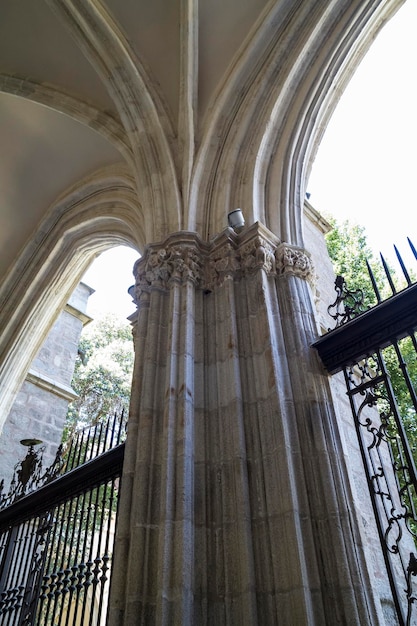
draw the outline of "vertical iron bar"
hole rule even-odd
[[[34,582],[31,578],[31,570],[34,564],[36,557],[37,540],[40,518],[37,516],[24,524],[27,529],[24,547],[20,551],[22,557],[20,561],[19,574],[20,583],[23,587],[22,604],[18,624],[24,626],[31,623],[30,606],[30,599],[33,589],[31,588]]]
[[[62,578],[61,601],[59,611],[58,625],[62,623],[62,619],[66,606],[68,606],[68,596],[71,579],[71,571],[70,566],[72,549],[73,549],[74,536],[73,529],[74,531],[73,520],[77,505],[78,498],[72,498],[70,511],[66,521],[67,521],[67,528],[66,539],[62,546],[63,561],[62,570]]]
[[[0,588],[2,591],[2,598],[0,601],[0,609],[4,609],[6,613],[6,606],[8,602],[7,591],[11,587],[9,583],[11,566],[17,543],[17,539],[19,528],[19,526],[14,525],[10,531],[6,543],[4,556],[2,560],[0,575]],[[0,624],[3,624],[2,612],[0,614]]]
[[[69,447],[65,453],[66,457],[66,471],[70,471],[72,468],[71,457],[73,454],[74,444],[75,434],[73,431],[71,438]]]
[[[76,620],[78,613],[78,608],[80,604],[81,591],[86,589],[85,585],[86,575],[86,555],[88,544],[89,533],[88,532],[88,521],[90,513],[91,508],[92,496],[93,491],[89,488],[88,495],[88,499],[87,508],[88,512],[87,521],[87,529],[84,529],[83,536],[83,543],[81,552],[80,557],[80,562],[79,581],[77,586],[76,607],[76,612],[74,616],[74,620]],[[82,520],[85,519],[83,515],[79,522],[81,529]]]
[[[20,616],[22,596],[24,587],[21,583],[20,578],[22,554],[22,546],[27,543],[26,524],[20,524],[18,530],[10,572],[8,580],[8,588],[10,591],[10,597],[14,599],[10,603],[10,608],[13,613],[13,624],[16,624]]]
[[[122,433],[122,431],[124,427],[124,414],[125,410],[123,406],[121,413],[119,422],[118,426],[118,430],[116,440],[116,445],[119,445],[121,439]]]
[[[84,441],[85,429],[83,429],[80,434],[81,436],[79,437],[78,446],[78,453],[76,462],[74,458],[74,463],[73,467],[76,467],[80,465],[81,461],[80,462]]]
[[[51,624],[56,624],[55,617],[58,611],[61,612],[64,601],[64,595],[63,591],[65,584],[65,562],[66,550],[69,534],[70,522],[72,511],[73,498],[66,501],[61,515],[62,519],[61,530],[63,532],[58,535],[57,556],[57,561],[56,565],[60,568],[56,572],[57,576],[56,581],[56,587],[54,593],[54,601],[51,622]],[[64,534],[64,539],[62,542],[62,537]],[[59,619],[57,623],[59,624]]]
[[[76,530],[75,522],[77,518],[78,507],[81,495],[79,495],[71,499],[71,512],[67,519],[67,527],[69,530],[69,541],[67,537],[64,546],[66,568],[64,570],[63,586],[62,590],[63,598],[61,605],[58,623],[61,625],[65,608],[65,604],[67,604],[67,616],[70,609],[72,595],[71,574],[73,573],[71,569],[71,564],[73,560],[73,555]]]
[[[106,425],[104,437],[104,446],[103,451],[104,451],[111,448],[112,446],[111,440],[110,439],[110,443],[107,442],[110,425],[110,419],[108,415],[106,422]]]
[[[77,453],[79,453],[80,447],[80,440],[83,434],[83,430],[79,431],[76,431],[74,434],[72,448],[72,455],[71,462],[69,465],[69,469],[73,469],[76,465],[76,461]]]
[[[55,550],[57,529],[58,525],[57,520],[57,509],[55,506],[50,512],[51,517],[50,522],[51,528],[48,540],[47,552],[45,556],[45,564],[39,593],[38,618],[40,622],[43,612],[47,617],[48,613],[46,609],[45,604],[48,606],[50,603],[49,593],[51,592],[53,579],[50,576],[52,558],[57,555]]]
[[[99,454],[105,452],[107,448],[106,447],[106,441],[108,426],[108,419],[107,417],[105,428],[103,422],[100,422],[99,444],[99,446],[97,452]],[[103,427],[104,429],[104,436],[103,433]]]
[[[95,432],[95,428],[93,429],[90,427],[86,429],[87,435],[84,451],[81,463],[78,464],[82,464],[89,460],[89,449],[91,438],[91,434],[94,429]]]
[[[106,532],[106,536],[103,559],[103,570],[101,583],[100,596],[98,604],[97,626],[100,626],[104,600],[104,595],[106,584],[109,580],[109,576],[107,576],[107,572],[112,567],[109,563],[110,559],[109,551],[110,545],[110,538],[112,530],[113,518],[113,506],[116,487],[114,477],[106,486],[109,492],[108,512],[108,519]]]
[[[36,523],[35,544],[33,550],[32,562],[30,568],[26,586],[24,604],[24,610],[21,621],[22,626],[34,626],[36,618],[38,603],[39,603],[41,586],[46,559],[47,550],[51,528],[51,513],[48,511],[36,518]]]
[[[412,284],[410,277],[402,259],[402,258],[396,246],[397,245],[394,245],[394,249],[398,260],[402,270],[408,286]]]
[[[370,265],[367,259],[366,260],[366,265],[373,289],[377,299],[378,304],[379,303],[381,302],[381,298],[380,294],[374,274]]]
[[[49,623],[51,626],[55,624],[55,619],[60,597],[63,572],[62,538],[66,531],[66,523],[69,507],[69,500],[58,506],[56,510],[56,515],[57,521],[54,534],[53,542],[51,546],[51,555],[54,559],[50,569],[50,579],[48,596],[48,600],[46,608],[46,614],[49,618]]]
[[[417,251],[409,237],[407,237],[407,240],[415,258],[417,259]]]
[[[112,448],[114,444],[116,427],[117,418],[117,414],[118,413],[114,412],[111,423],[111,433],[110,437],[109,448]]]
[[[81,563],[79,556],[79,551],[81,542],[82,530],[82,522],[84,518],[85,501],[86,497],[86,492],[84,492],[78,496],[75,505],[75,511],[74,518],[72,522],[72,533],[71,546],[68,561],[68,569],[70,569],[72,573],[70,580],[71,584],[69,585],[67,599],[68,609],[67,607],[66,625],[68,626],[74,594],[76,594],[78,577],[77,572]],[[72,544],[75,536],[75,546]]]
[[[88,592],[91,584],[91,580],[93,573],[92,569],[94,564],[93,558],[94,536],[98,504],[98,487],[95,487],[93,491],[94,502],[90,508],[87,520],[87,527],[85,532],[89,532],[89,541],[90,541],[87,565],[85,587],[82,610],[81,617],[81,623],[85,624],[87,606],[88,604]],[[90,521],[90,512],[94,512]],[[88,529],[91,522],[91,530]]]
[[[402,446],[403,446],[413,485],[417,494],[417,473],[414,460],[402,420],[399,411],[391,381],[382,352],[383,351],[378,351],[381,365],[381,370],[386,380],[386,385],[389,396],[390,403],[397,430],[401,439]],[[393,342],[398,358],[398,349],[397,342]],[[411,381],[410,382],[411,389],[412,388]],[[399,358],[401,358],[401,352]]]
[[[417,415],[417,395],[407,367],[407,366],[400,348],[398,343],[395,339],[392,344],[396,353],[399,368],[402,372],[412,403]],[[407,336],[412,339],[411,335]]]
[[[395,286],[393,282],[389,268],[382,254],[380,252],[380,256],[383,267],[390,286],[393,294],[395,295],[397,293],[396,290]]]
[[[63,505],[59,505],[55,510],[54,529],[53,536],[50,543],[50,553],[45,573],[44,581],[45,589],[44,593],[47,600],[45,610],[46,617],[51,615],[51,622],[52,625],[56,609],[56,604],[59,593],[60,578],[59,575],[59,564],[60,552],[59,548],[65,520],[65,514],[67,507],[67,502]],[[52,615],[51,614],[51,606],[54,599]]]
[[[19,558],[20,547],[22,543],[23,539],[24,527],[22,524],[18,524],[17,531],[15,541],[13,549],[13,556],[8,574],[7,583],[8,588],[12,588],[16,586],[18,578],[17,577]]]
[[[71,444],[72,448],[72,454],[68,464],[69,471],[70,470],[74,468],[75,461],[75,457],[78,450],[80,433],[79,432],[75,432],[74,434],[73,432],[73,439]]]
[[[8,528],[8,529],[0,533],[0,589],[1,587],[2,572],[3,570],[2,564],[6,554],[7,545],[9,537],[10,532],[11,528]]]
[[[417,341],[414,332],[410,332],[408,336],[409,336],[412,342],[414,349],[416,353],[416,359],[417,357]]]
[[[33,538],[33,533],[30,532],[30,521],[20,524],[14,551],[12,565],[8,582],[9,589],[16,589],[16,600],[14,604],[14,623],[19,623],[23,609],[24,593],[27,575],[27,567],[25,567],[30,557],[33,550],[31,545]]]
[[[33,554],[36,542],[36,530],[38,522],[38,517],[25,523],[27,530],[26,541],[24,549],[22,553],[21,569],[28,571],[31,562],[33,558]]]
[[[77,432],[76,446],[75,444],[74,449],[74,453],[72,463],[72,468],[76,467],[78,465],[77,458],[79,455],[82,448],[84,433],[84,428]]]
[[[90,613],[89,626],[92,626],[94,613],[94,600],[100,580],[99,580],[101,557],[101,547],[103,539],[103,529],[106,510],[106,504],[108,483],[103,483],[98,489],[98,496],[101,489],[102,491],[101,506],[99,524],[98,534],[94,531],[97,537],[96,557],[94,561],[95,566],[93,572],[94,573],[92,589],[93,589]]]
[[[50,616],[51,614],[52,599],[56,600],[59,582],[58,569],[58,563],[60,554],[59,550],[60,540],[65,519],[64,513],[65,514],[67,503],[60,505],[54,510],[54,531],[50,543],[48,563],[45,570],[44,583],[45,588],[44,592],[46,603],[45,612],[46,616]],[[55,611],[54,607],[52,619]],[[53,623],[51,618],[51,624]]]
[[[3,552],[0,563],[0,589],[5,589],[8,573],[13,552],[13,546],[15,541],[17,530],[17,526],[14,525],[2,535],[7,537],[6,538],[3,543],[4,547]]]
[[[101,428],[101,423],[96,423],[95,425],[90,427],[90,432],[93,431],[93,436],[92,440],[90,453],[89,456],[84,459],[84,463],[100,453],[99,451],[100,445],[100,435],[99,433],[98,439],[98,443],[96,444],[96,440],[99,424]],[[96,445],[97,446],[97,452],[95,455],[94,451]]]

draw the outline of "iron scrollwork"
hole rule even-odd
[[[28,448],[28,452],[22,461],[20,461],[15,465],[13,475],[8,492],[3,494],[4,486],[4,479],[0,483],[0,509],[4,508],[57,477],[61,472],[64,464],[63,455],[63,445],[59,446],[53,463],[43,473],[43,454],[46,446],[36,449],[35,446],[41,445],[42,441],[37,439],[24,439],[20,443]]]
[[[402,622],[410,626],[413,606],[417,598],[413,593],[411,578],[417,574],[417,559],[413,556],[407,565],[406,553],[410,554],[410,547],[417,544],[417,523],[416,504],[417,500],[415,466],[409,447],[400,414],[382,353],[378,350],[375,354],[345,370],[345,375],[350,398],[369,485],[377,514],[376,521],[389,574],[395,587],[393,570],[403,572],[405,585],[407,618]],[[403,601],[398,594],[396,600],[400,614]]]
[[[337,275],[335,282],[335,288],[337,296],[334,302],[330,305],[329,305],[327,310],[329,314],[336,322],[336,328],[352,320],[367,309],[364,303],[364,295],[362,289],[349,290],[343,276]]]

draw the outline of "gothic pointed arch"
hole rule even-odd
[[[174,141],[172,127],[166,108],[142,62],[137,58],[117,25],[101,3],[97,0],[87,4],[78,0],[48,0],[48,4],[59,16],[70,31],[79,46],[100,76],[114,101],[130,141],[135,162],[135,175],[143,200],[143,204],[148,208],[152,221],[152,227],[149,237],[150,241],[159,239],[168,232],[182,229],[182,213],[176,166],[174,156]]]
[[[227,213],[237,207],[243,208],[247,222],[262,221],[282,239],[302,246],[302,209],[307,178],[320,138],[348,80],[379,30],[402,2],[377,3],[373,1],[348,3],[335,0],[329,3],[316,3],[312,6],[301,3],[270,3],[244,43],[213,99],[205,124],[203,136],[194,169],[193,192],[190,208],[190,229],[201,230],[207,238],[225,227]]]
[[[125,244],[142,251],[145,244],[142,209],[138,204],[134,181],[125,166],[113,166],[96,173],[61,196],[48,212],[35,237],[28,245],[13,267],[0,289],[0,325],[4,331],[0,339],[1,414],[5,416],[30,364],[44,337],[88,266],[97,254],[112,246]]]

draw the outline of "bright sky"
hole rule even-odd
[[[405,4],[382,30],[351,80],[330,122],[319,149],[308,186],[311,202],[318,211],[332,215],[341,221],[347,218],[365,227],[369,242],[376,251],[381,251],[388,258],[393,258],[392,245],[396,244],[410,267],[416,270],[416,263],[408,251],[407,236],[417,245],[417,203],[414,183],[417,179],[417,38],[415,34],[417,27],[417,0],[408,0]],[[102,311],[111,311],[125,317],[134,312],[135,307],[126,291],[133,282],[132,267],[139,255],[129,248],[119,247],[104,253],[95,261],[83,280],[97,291],[90,298],[88,311],[93,317]]]
[[[83,281],[96,291],[90,296],[87,309],[88,314],[94,318],[105,312],[111,312],[126,318],[134,312],[136,308],[126,290],[134,283],[133,266],[139,255],[136,250],[123,246],[119,246],[103,253],[95,260],[83,277]]]
[[[320,146],[309,181],[308,190],[311,194],[310,201],[319,212],[331,214],[339,220],[347,219],[365,226],[369,242],[376,251],[392,257],[393,243],[406,254],[409,249],[406,239],[408,235],[417,248],[417,205],[415,183],[417,179],[417,36],[417,0],[408,0],[381,31],[349,83],[331,119]]]

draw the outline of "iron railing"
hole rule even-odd
[[[417,574],[417,474],[416,469],[417,447],[417,342],[415,332],[417,328],[417,284],[413,282],[396,247],[396,254],[406,285],[401,289],[396,284],[395,277],[382,256],[381,261],[390,291],[390,296],[383,300],[374,273],[367,265],[377,304],[368,310],[363,305],[361,290],[350,291],[341,276],[336,279],[337,298],[328,311],[336,322],[336,328],[325,335],[314,344],[329,373],[343,371],[379,536],[399,625],[409,626],[417,620],[413,612],[417,599],[414,578]],[[416,249],[409,239],[412,254],[417,259]]]
[[[43,455],[45,447],[37,447],[43,442],[35,439],[21,440],[22,445],[27,446],[28,451],[24,459],[16,464],[8,492],[4,492],[4,480],[0,481],[0,510],[11,504],[16,500],[48,483],[67,472],[88,462],[124,442],[126,436],[127,422],[125,411],[123,409],[120,415],[116,414],[112,417],[75,431],[68,441],[58,447],[54,461],[47,469],[43,471]]]
[[[124,451],[125,420],[123,415],[79,432],[66,458],[60,450],[52,466],[45,472],[38,472],[39,480],[33,482],[28,479],[22,488],[19,483],[25,460],[16,466],[16,476],[8,495],[7,506],[0,511],[0,626],[69,626],[75,624],[94,626],[105,626],[113,546],[117,516],[117,506]],[[26,465],[39,469],[39,464],[32,459]],[[32,444],[26,457],[36,455]]]
[[[69,471],[80,465],[84,464],[92,459],[117,446],[124,442],[126,437],[127,423],[127,416],[123,409],[119,417],[116,413],[113,419],[108,419],[76,431],[69,441],[67,446],[63,450],[63,457],[65,461],[65,471]]]

